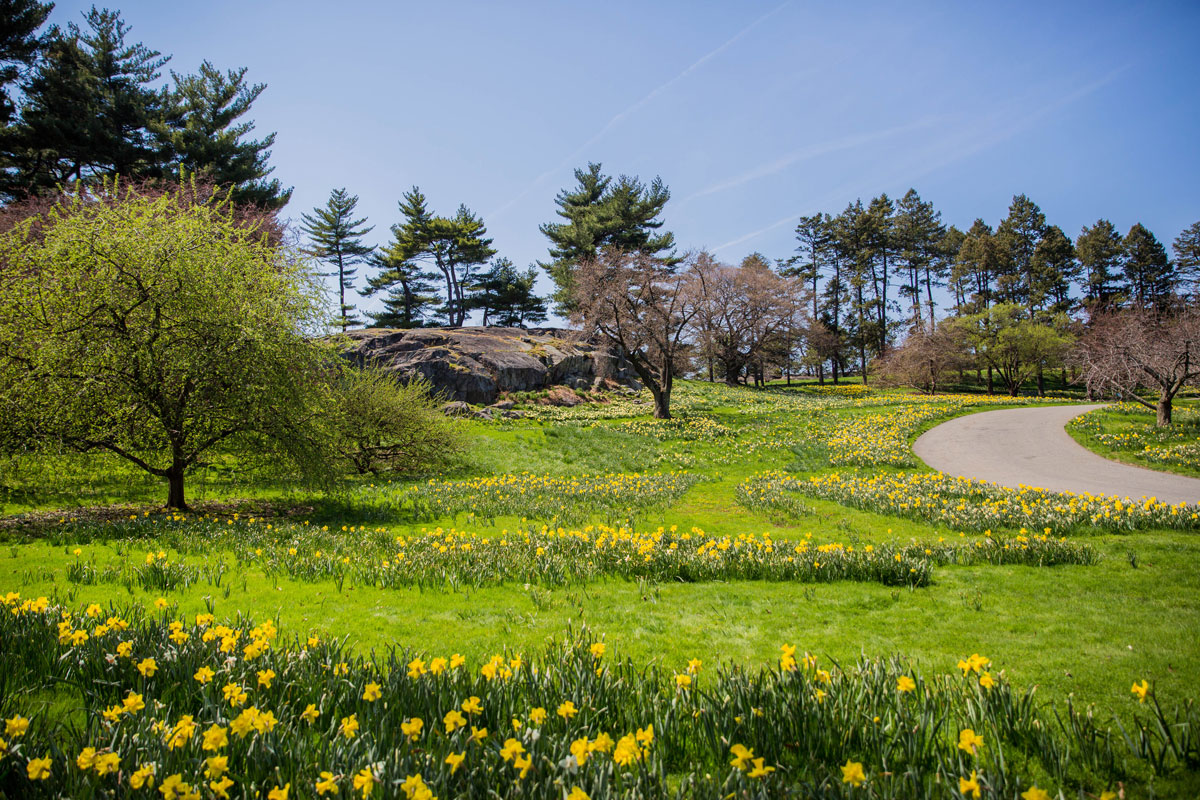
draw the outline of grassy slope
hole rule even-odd
[[[1047,696],[1076,698],[1118,709],[1129,702],[1129,684],[1144,677],[1156,682],[1163,697],[1195,696],[1191,678],[1200,671],[1200,539],[1190,533],[1144,533],[1127,536],[1087,536],[1105,556],[1100,566],[1044,568],[984,566],[938,568],[933,586],[911,592],[870,584],[792,585],[763,583],[643,585],[611,580],[579,587],[550,590],[517,586],[459,591],[346,587],[340,595],[333,583],[271,582],[256,570],[226,578],[229,594],[204,584],[169,596],[186,614],[203,610],[210,595],[219,614],[278,615],[286,630],[346,635],[362,649],[396,642],[417,643],[434,654],[458,651],[475,658],[502,648],[535,649],[548,637],[583,621],[608,637],[618,653],[678,665],[692,657],[760,664],[774,659],[782,642],[842,660],[868,654],[903,653],[934,672],[952,670],[959,657],[984,652],[1020,684],[1045,686]],[[811,532],[817,542],[867,543],[895,538],[929,540],[940,534],[929,526],[813,500],[814,514],[797,520],[774,519],[739,507],[733,498],[737,482],[759,470],[786,466],[795,456],[780,449],[752,451],[731,438],[712,442],[661,442],[620,432],[614,422],[583,428],[526,423],[505,431],[474,424],[480,438],[472,454],[475,472],[526,470],[559,474],[653,468],[682,460],[711,479],[693,488],[675,507],[639,520],[639,525],[697,526],[712,534],[771,531],[773,537],[798,537]],[[17,590],[26,595],[74,592],[75,601],[151,602],[158,596],[108,585],[72,586],[63,578],[71,548],[33,542],[0,550],[0,591]],[[776,414],[746,420],[726,409],[715,416],[734,428],[796,423]],[[83,551],[103,564],[116,556],[109,546],[89,545]],[[395,533],[419,532],[421,525],[393,524]],[[514,521],[500,519],[493,530]]]
[[[1079,425],[1070,425],[1066,430],[1080,444],[1105,458],[1153,470],[1200,478],[1200,468],[1183,464],[1168,464],[1146,458],[1141,446],[1114,446],[1101,441],[1095,436],[1093,431]],[[1101,433],[1114,435],[1142,433],[1153,430],[1156,415],[1148,410],[1143,413],[1132,413],[1098,410],[1087,415],[1089,419],[1098,421]],[[1195,412],[1200,409],[1200,400],[1178,401],[1175,408],[1177,420],[1180,412]]]

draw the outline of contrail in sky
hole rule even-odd
[[[931,126],[937,123],[936,118],[927,118],[903,125],[882,130],[834,139],[801,148],[772,161],[754,168],[737,176],[715,183],[688,196],[681,201],[680,206],[690,200],[723,191],[779,172],[799,162],[809,160],[843,150],[850,149],[908,132]]]
[[[974,127],[942,139],[934,149],[937,155],[922,162],[919,168],[901,175],[897,174],[878,183],[898,183],[909,182],[932,171],[992,147],[1032,127],[1035,123],[1101,88],[1111,82],[1132,65],[1126,64],[1093,81],[1085,83],[1007,125],[1000,124],[998,120],[1009,115],[990,115]],[[744,243],[798,219],[799,214],[792,214],[717,246],[710,252],[715,253]],[[832,200],[836,194],[851,190],[848,184],[828,196]],[[701,194],[708,194],[710,190],[704,190]]]
[[[785,2],[759,17],[723,43],[694,62],[674,77],[654,89],[642,98],[612,117],[599,131],[552,169],[545,171],[515,196],[503,205],[484,216],[489,220],[504,213],[546,180],[560,173],[563,169],[576,164],[577,160],[620,123],[697,70],[709,61],[725,51],[752,30],[790,4],[791,0]]]

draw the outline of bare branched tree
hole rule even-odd
[[[1156,411],[1158,426],[1171,424],[1173,399],[1183,386],[1200,384],[1200,312],[1194,306],[1173,313],[1147,309],[1133,309],[1103,314],[1095,319],[1090,330],[1078,343],[1073,358],[1090,393],[1113,393],[1120,398],[1138,403]],[[1157,392],[1157,400],[1152,402],[1140,396],[1139,391]]]
[[[692,270],[693,296],[697,308],[691,325],[704,356],[717,363],[727,384],[736,385],[748,368],[753,370],[756,378],[761,378],[766,364],[782,366],[788,362],[797,327],[797,318],[804,315],[798,299],[802,289],[801,281],[780,277],[761,257],[751,256],[739,268],[719,263],[706,253],[700,253],[695,259]]]
[[[960,330],[952,326],[940,326],[930,333],[923,330],[914,330],[900,347],[892,348],[878,363],[875,371],[882,386],[908,386],[926,394],[935,394],[947,375],[961,368],[968,362],[966,341]]]
[[[693,281],[696,256],[688,256],[682,265],[673,266],[663,259],[644,254],[607,249],[596,258],[581,264],[574,278],[572,320],[585,334],[599,336],[619,351],[629,362],[653,397],[655,418],[670,419],[670,399],[673,382],[688,346],[685,335],[696,312]]]

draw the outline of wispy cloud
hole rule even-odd
[[[711,60],[726,51],[754,29],[789,5],[792,0],[787,0],[754,20],[720,45],[692,63],[682,71],[609,119],[595,134],[558,164],[542,173],[510,200],[485,215],[485,219],[491,219],[504,213],[515,205],[533,190],[568,167],[577,165],[578,160],[586,154],[611,131],[628,118],[695,72]]]
[[[1023,114],[1013,108],[1007,108],[1004,112],[987,115],[930,142],[905,163],[888,174],[875,176],[872,185],[903,185],[943,167],[994,147],[1033,127],[1040,121],[1111,83],[1133,64],[1127,64],[1091,81],[1082,84]],[[714,254],[750,241],[788,224],[794,224],[802,212],[796,212],[712,248]],[[817,202],[805,204],[807,209],[818,209],[831,202],[839,202],[861,182],[854,181],[829,192]],[[713,193],[706,189],[696,195]],[[731,180],[725,184],[738,185]]]
[[[927,118],[903,125],[876,131],[838,138],[803,147],[772,161],[765,163],[734,177],[715,183],[684,198],[681,204],[697,198],[721,192],[783,171],[798,163],[841,151],[852,149],[883,140],[905,133],[933,126],[938,120],[934,118]]]

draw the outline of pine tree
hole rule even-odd
[[[831,253],[832,243],[831,220],[828,214],[817,213],[811,216],[802,216],[795,230],[798,246],[796,250],[798,261],[783,272],[786,276],[799,277],[807,283],[811,289],[813,320],[817,319],[820,313],[819,300],[819,282],[822,274],[828,264]]]
[[[912,315],[911,329],[919,331],[923,330],[925,317],[922,313],[922,281],[925,289],[930,331],[934,326],[933,285],[940,285],[944,277],[941,247],[946,231],[941,222],[941,213],[934,210],[932,203],[922,201],[915,189],[910,189],[898,202],[894,228],[899,262],[907,272],[907,281],[901,288],[901,294],[909,298]]]
[[[866,230],[868,254],[867,259],[871,280],[872,308],[875,314],[874,325],[875,336],[872,345],[877,354],[882,354],[887,350],[892,333],[889,315],[893,302],[889,300],[889,290],[892,270],[898,249],[895,233],[895,206],[887,195],[883,194],[871,201],[867,211]]]
[[[576,187],[560,191],[556,197],[557,213],[565,222],[543,224],[538,228],[550,241],[550,261],[539,264],[551,277],[557,287],[553,298],[560,311],[570,311],[573,270],[583,261],[596,258],[603,248],[613,247],[629,253],[640,253],[665,259],[670,266],[679,262],[674,253],[675,242],[672,232],[658,233],[664,223],[658,218],[670,196],[669,190],[657,176],[648,187],[635,178],[621,176],[614,182],[612,178],[603,174],[601,163],[589,163],[586,169],[575,169]]]
[[[239,121],[266,88],[265,84],[248,85],[245,81],[246,68],[222,72],[205,60],[196,76],[171,73],[174,85],[167,95],[167,107],[164,118],[153,125],[164,158],[171,173],[184,172],[223,187],[232,187],[234,202],[248,203],[270,210],[282,208],[288,202],[292,189],[283,189],[278,179],[267,179],[273,169],[267,163],[276,134],[272,133],[261,139],[245,139],[255,128],[253,121]]]
[[[486,227],[480,218],[464,206],[460,206],[454,217],[434,216],[429,212],[426,199],[418,187],[413,187],[398,204],[405,221],[390,227],[394,238],[385,250],[384,270],[369,282],[370,293],[396,288],[402,277],[396,270],[411,270],[419,264],[431,264],[437,268],[445,283],[446,301],[439,312],[450,326],[463,326],[469,308],[465,294],[472,281],[472,269],[490,259],[496,252],[491,246],[492,240],[486,237]]]
[[[1195,300],[1200,298],[1200,220],[1183,230],[1174,241],[1172,247],[1175,257],[1175,266],[1181,294],[1185,294]]]
[[[471,308],[483,311],[482,325],[492,324],[507,327],[522,326],[527,322],[540,322],[546,319],[546,303],[533,292],[537,274],[537,266],[532,266],[524,273],[518,272],[508,258],[498,258],[493,261],[490,269],[478,277],[471,295]]]
[[[1046,229],[1045,216],[1037,205],[1024,194],[1014,196],[1007,216],[997,228],[995,236],[1000,258],[998,263],[999,271],[995,284],[997,296],[1000,301],[1024,306],[1029,315],[1046,300],[1040,286],[1035,281],[1033,266],[1034,252]]]
[[[373,226],[364,227],[367,218],[353,219],[359,196],[349,196],[345,188],[333,190],[325,206],[313,209],[313,214],[301,214],[301,229],[311,241],[308,253],[336,269],[326,275],[336,278],[339,292],[339,318],[337,322],[343,332],[349,327],[363,324],[361,320],[353,316],[354,306],[346,304],[346,289],[352,290],[357,269],[354,265],[362,262],[375,248],[363,245],[362,238],[372,230]]]
[[[379,276],[368,281],[368,288],[362,292],[363,296],[370,296],[381,290],[387,290],[382,302],[385,310],[377,314],[372,314],[372,327],[383,328],[413,328],[423,326],[437,300],[436,274],[423,269],[416,263],[396,262],[385,255],[375,252],[368,259],[368,263],[379,271]],[[386,280],[380,284],[379,279],[385,276]]]
[[[842,316],[841,325],[846,334],[845,342],[858,350],[859,367],[865,383],[867,377],[867,349],[880,340],[875,307],[876,300],[867,289],[872,280],[874,248],[874,222],[860,200],[855,200],[833,221],[834,240],[844,272],[845,290],[849,295],[848,312]]]
[[[1122,243],[1125,256],[1123,267],[1130,298],[1139,307],[1155,306],[1163,309],[1170,304],[1175,286],[1175,272],[1164,247],[1150,231],[1138,222],[1129,231]]]
[[[1053,313],[1065,313],[1071,310],[1070,286],[1079,278],[1080,268],[1072,242],[1059,227],[1053,225],[1046,228],[1041,239],[1035,249],[1031,267],[1035,295],[1045,298],[1044,302]]]
[[[36,61],[45,43],[45,37],[36,35],[53,8],[53,3],[42,3],[35,0],[4,0],[0,5],[0,129],[6,128],[14,117],[16,107],[9,95],[9,87],[21,78],[24,70],[30,68]]]
[[[1083,228],[1075,244],[1076,253],[1084,271],[1084,303],[1091,314],[1111,308],[1120,303],[1120,291],[1118,282],[1123,271],[1124,252],[1122,238],[1111,222],[1106,219],[1100,219],[1092,226]]]
[[[161,175],[162,162],[150,128],[162,115],[162,95],[150,87],[170,59],[140,43],[126,44],[130,28],[115,11],[93,9],[86,15],[86,31],[71,22],[66,29],[52,28],[42,62],[24,87],[24,103],[12,146],[18,174],[8,188],[9,193],[36,193],[68,182],[115,174],[131,178]]]

